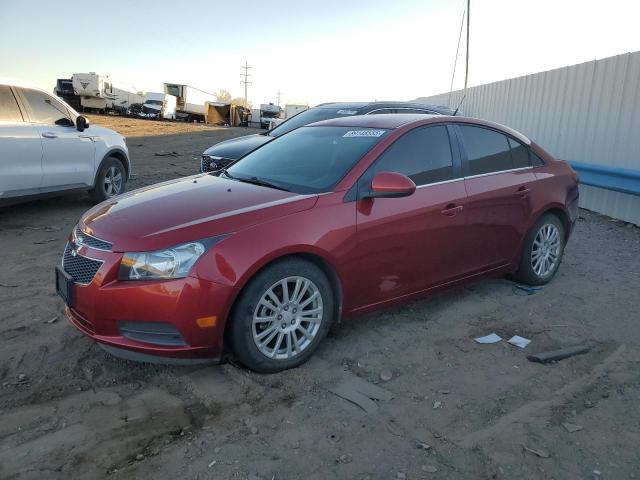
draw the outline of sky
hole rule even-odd
[[[254,105],[276,101],[280,90],[282,103],[316,104],[329,101],[407,100],[449,91],[465,0],[332,0],[208,1],[200,0],[166,1],[59,2],[32,0],[0,0],[0,77],[12,77],[52,92],[57,78],[70,78],[73,73],[96,72],[109,75],[112,81],[134,86],[141,91],[162,91],[162,82],[185,83],[212,93],[225,88],[235,97],[245,95],[240,75],[245,60],[252,67],[248,98]],[[633,51],[640,50],[640,0],[471,0],[469,87]],[[454,80],[454,89],[464,86],[464,33]]]

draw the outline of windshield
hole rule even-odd
[[[258,179],[290,191],[304,194],[329,192],[367,152],[387,134],[388,130],[353,127],[343,127],[327,126],[325,127],[303,127],[268,143],[249,154],[228,168],[228,173],[238,180]]]
[[[145,103],[149,105],[163,105],[163,101],[161,100],[146,100],[146,102]]]
[[[352,116],[358,113],[356,109],[350,108],[320,108],[316,107],[304,111],[289,119],[272,130],[267,134],[270,136],[277,137],[297,128],[312,123],[323,120],[347,116]]]

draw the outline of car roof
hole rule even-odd
[[[390,108],[409,108],[426,109],[434,111],[441,114],[453,114],[454,110],[449,108],[449,107],[431,104],[413,102],[399,101],[376,101],[372,102],[330,102],[317,105],[312,108],[339,108],[356,110],[369,112],[377,109]]]
[[[514,137],[526,144],[531,144],[530,139],[521,133],[506,126],[490,121],[467,117],[424,114],[379,114],[375,115],[357,115],[346,117],[340,117],[321,121],[310,124],[306,127],[327,126],[354,127],[366,128],[395,129],[412,124],[425,124],[439,122],[466,124],[470,124],[487,127],[501,131]]]

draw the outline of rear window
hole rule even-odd
[[[513,169],[509,144],[507,137],[503,134],[484,128],[465,125],[459,127],[462,132],[463,140],[468,160],[465,165],[465,175],[470,176],[502,171]]]
[[[23,122],[22,116],[15,98],[9,86],[4,85],[0,85],[0,121],[9,122]]]
[[[248,179],[255,177],[272,183],[297,193],[318,193],[330,191],[367,152],[387,135],[389,130],[352,127],[325,126],[327,127],[303,127],[268,143],[242,158],[227,170],[231,175],[240,179]]]

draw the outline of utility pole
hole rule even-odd
[[[245,65],[241,66],[242,71],[241,76],[242,79],[240,83],[244,84],[244,88],[245,94],[244,92],[245,107],[248,108],[248,101],[247,86],[253,83],[248,80],[251,76],[250,70],[253,68],[247,65],[249,64],[245,61]]]
[[[277,106],[280,107],[281,97],[281,92],[282,91],[278,90],[277,95]]]

